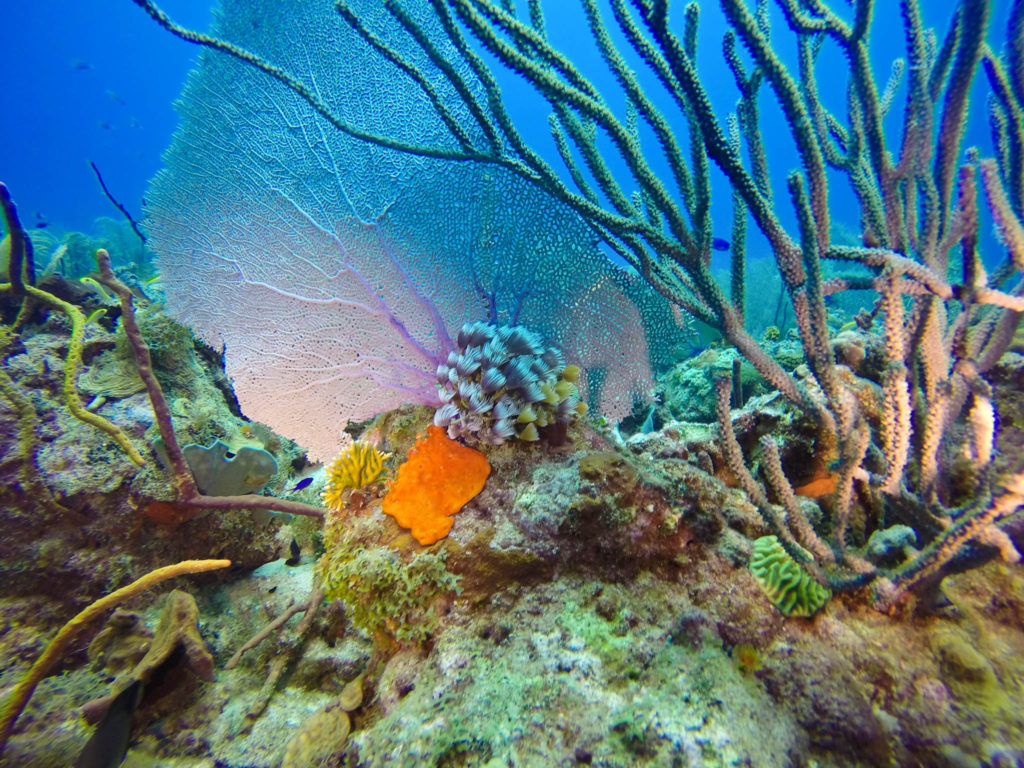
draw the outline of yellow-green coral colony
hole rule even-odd
[[[434,424],[445,428],[451,438],[497,445],[515,437],[528,442],[540,439],[539,429],[559,423],[567,424],[586,412],[586,404],[581,402],[577,386],[579,368],[565,363],[561,350],[544,344],[538,335],[520,326],[498,326],[477,322],[464,325],[457,336],[457,347],[437,369],[438,393],[442,403],[435,413]]]
[[[338,510],[343,506],[342,492],[347,489],[361,488],[371,484],[379,478],[383,471],[383,462],[392,454],[380,452],[374,445],[357,441],[352,443],[337,456],[327,467],[327,481],[321,496],[322,500],[327,507]]]
[[[775,606],[786,616],[811,617],[824,607],[831,597],[831,591],[813,579],[783,548],[775,536],[766,536],[755,540],[749,567],[758,583]]]
[[[420,552],[407,562],[403,561],[397,552],[386,546],[362,546],[347,530],[338,535],[342,522],[325,529],[325,552],[317,566],[328,600],[340,600],[345,603],[350,618],[355,626],[376,638],[390,637],[399,642],[421,643],[437,628],[438,617],[434,607],[435,599],[444,594],[460,594],[459,577],[449,572],[445,565],[445,553]]]

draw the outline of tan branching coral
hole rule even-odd
[[[437,0],[429,24],[397,0],[386,8],[409,39],[383,36],[353,4],[336,0],[337,11],[355,32],[420,87],[451,135],[443,146],[425,146],[361,130],[343,120],[299,79],[237,46],[178,27],[149,0],[135,0],[161,25],[181,38],[235,57],[284,83],[343,133],[388,148],[432,158],[489,163],[514,171],[577,212],[616,254],[670,301],[716,329],[792,404],[817,421],[839,465],[832,541],[798,524],[793,529],[822,561],[818,576],[835,591],[882,579],[893,585],[877,603],[884,608],[921,580],[941,577],[943,564],[986,536],[1016,510],[1013,492],[995,493],[987,430],[990,387],[984,378],[1006,350],[1023,310],[1024,226],[1024,84],[1020,67],[1024,5],[1016,1],[1009,10],[1005,61],[988,47],[992,0],[957,0],[950,28],[937,35],[923,25],[919,0],[900,0],[906,55],[883,84],[876,81],[869,50],[876,3],[860,0],[839,10],[820,0],[779,0],[800,64],[787,69],[765,0],[722,0],[725,56],[740,95],[736,114],[720,120],[698,68],[699,7],[692,2],[678,18],[667,0],[611,0],[614,34],[597,0],[581,0],[590,34],[619,91],[610,100],[549,40],[541,2],[529,3],[528,15],[498,0]],[[802,381],[784,369],[744,328],[745,227],[748,216],[768,242],[795,316],[810,377]],[[825,297],[847,290],[872,290],[879,298],[864,328],[880,318],[885,342],[877,425],[834,358]],[[862,563],[847,542],[852,503],[864,498],[883,512],[883,525],[897,524],[908,505],[925,541],[919,557],[888,573]],[[509,113],[493,67],[513,72],[550,105],[552,134],[566,172],[560,172],[530,147]],[[789,225],[772,193],[769,163],[757,110],[762,85],[769,91],[786,121],[801,167],[787,175],[788,195],[798,226]],[[734,205],[731,292],[728,297],[711,274],[711,165],[729,180]],[[983,69],[991,87],[995,160],[962,159],[971,92]],[[974,414],[974,499],[963,508],[945,483],[951,439],[971,408]],[[790,556],[801,561],[793,535],[738,449],[728,449],[731,467]],[[830,176],[849,184],[856,198],[862,243],[854,246],[833,243]],[[1007,255],[989,275],[981,264],[978,166],[989,205]],[[821,95],[819,53],[831,45],[846,63],[845,73],[830,67],[830,82],[844,79],[846,115],[832,112]],[[884,123],[905,79],[902,133],[892,147]],[[768,460],[771,483],[791,516],[800,514],[783,489],[789,482]],[[427,72],[402,55],[401,45],[412,46],[441,67]],[[824,262],[858,268],[857,272],[827,276]],[[726,398],[720,420],[726,443],[731,425]],[[1013,556],[1006,537],[997,551]]]

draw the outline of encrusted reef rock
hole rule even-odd
[[[526,765],[698,765],[742,762],[753,765],[817,765],[946,764],[956,748],[965,756],[1015,755],[1024,743],[1024,730],[991,693],[992,680],[1009,681],[1010,649],[1022,645],[1019,627],[1000,630],[1008,644],[984,664],[960,651],[979,625],[991,634],[995,618],[972,609],[971,620],[951,616],[922,626],[877,614],[859,594],[835,596],[815,618],[786,618],[769,600],[746,567],[754,540],[767,531],[743,494],[725,484],[712,441],[685,441],[681,424],[629,442],[627,449],[584,427],[565,445],[488,451],[494,474],[482,493],[460,512],[450,535],[433,547],[458,585],[435,596],[429,636],[418,650],[385,651],[376,689],[345,750],[348,765]],[[376,510],[375,494],[361,495],[349,523],[409,563],[426,554]],[[776,428],[787,421],[768,401],[737,417]],[[981,696],[995,714],[988,726],[965,714]],[[969,575],[987,585],[986,575]]]
[[[415,678],[405,676],[400,698],[376,724],[355,731],[347,753],[352,763],[370,766],[402,765],[691,765],[748,762],[757,765],[778,765],[797,744],[785,713],[714,644],[697,647],[675,641],[670,632],[673,615],[693,606],[680,590],[647,574],[624,586],[573,577],[532,588],[511,588],[495,595],[475,618],[457,621],[438,640],[429,656],[419,662]],[[390,663],[407,665],[409,660],[396,655]],[[380,693],[393,697],[393,684]],[[386,668],[381,682],[392,677]]]
[[[74,418],[66,407],[63,382],[69,335],[61,318],[50,315],[38,326],[27,327],[5,351],[4,370],[31,407],[27,422],[7,398],[0,397],[0,523],[5,531],[0,544],[0,574],[7,597],[44,593],[76,607],[154,567],[182,559],[227,556],[239,567],[254,567],[274,558],[282,546],[276,533],[280,523],[242,511],[200,514],[174,505],[175,493],[151,445],[157,434],[148,397],[136,388],[114,386],[134,372],[124,334],[107,318],[87,324],[83,353],[85,393],[92,381],[95,397],[88,407],[121,428],[143,456],[145,464],[138,468],[107,434]],[[241,418],[221,371],[219,357],[193,340],[188,331],[150,306],[136,314],[153,352],[155,370],[164,387],[181,445],[221,440],[236,451],[247,445],[276,453],[277,474],[269,483],[279,485],[298,453],[294,445]]]
[[[859,592],[836,594],[811,617],[785,616],[769,599],[748,567],[756,540],[770,532],[727,470],[711,427],[677,421],[624,440],[583,421],[572,426],[561,444],[516,442],[485,448],[491,471],[482,491],[453,516],[449,535],[426,547],[381,510],[390,482],[433,416],[427,408],[407,408],[384,415],[354,431],[382,455],[383,473],[337,491],[321,530],[305,521],[285,523],[284,536],[297,540],[289,555],[228,579],[193,582],[198,609],[196,638],[212,655],[214,678],[197,677],[159,706],[139,709],[129,759],[137,764],[277,768],[284,766],[608,766],[749,766],[1012,765],[1024,754],[1024,674],[1024,577],[1017,566],[994,564],[944,581],[945,607],[928,617],[884,616]],[[72,709],[111,692],[112,677],[127,675],[151,647],[162,600],[150,599],[117,616],[91,645],[92,666],[79,654],[67,660],[64,676],[41,683],[0,766],[32,756],[41,767],[68,765],[89,731]],[[785,435],[784,466],[797,483],[822,451],[817,435],[770,395],[752,397],[733,419],[746,449],[768,430]],[[36,627],[58,624],[64,603],[27,598],[5,602],[3,685],[18,677],[46,640]],[[223,519],[208,514],[170,527],[145,523],[151,536],[223,536]],[[913,545],[903,530],[874,540],[879,559]],[[263,541],[257,522],[239,513],[252,528],[235,547]],[[327,598],[308,617],[310,594]],[[140,556],[127,539],[124,560]],[[45,564],[60,575],[65,560]],[[321,493],[322,478],[308,492]]]

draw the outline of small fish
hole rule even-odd
[[[725,251],[730,249],[731,245],[729,241],[722,238],[716,238],[718,237],[712,239],[712,249],[720,251]]]
[[[106,94],[111,100],[120,105],[125,105],[125,101],[119,94],[112,90],[106,90]]]
[[[292,567],[296,566],[300,563],[301,557],[301,549],[294,537],[290,544],[290,557],[285,560],[285,565]]]
[[[108,122],[104,121],[100,121],[99,120],[98,125],[101,129],[107,130],[111,130],[112,127]]]
[[[655,407],[651,406],[650,410],[646,418],[640,428],[640,434],[649,434],[655,431],[655,424],[654,419],[655,411]]]
[[[122,764],[129,744],[134,714],[142,695],[142,683],[135,679],[131,684],[115,697],[74,764],[75,768],[116,768]]]
[[[91,70],[94,67],[88,62],[80,59],[76,59],[71,61],[72,69],[79,71]]]
[[[312,483],[313,479],[312,477],[307,477],[298,481],[295,486],[290,489],[289,488],[289,492],[294,492],[302,490],[308,487]]]
[[[35,227],[36,228],[42,229],[48,227],[49,223],[50,222],[43,221],[40,221],[36,222]]]

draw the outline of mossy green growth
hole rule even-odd
[[[386,546],[365,547],[352,537],[344,535],[327,549],[317,565],[328,599],[339,599],[345,603],[353,623],[379,641],[389,639],[402,644],[424,642],[436,631],[438,620],[435,605],[438,598],[448,593],[461,593],[457,576],[446,570],[444,553],[421,552],[406,561],[394,550]]]
[[[149,349],[153,362],[154,368],[158,375],[163,374],[181,386],[179,379],[186,381],[195,374],[187,369],[195,364],[195,343],[191,333],[187,327],[167,316],[160,305],[152,304],[136,309],[136,320]],[[125,359],[134,360],[129,339],[122,328],[118,328],[115,346],[117,354]]]
[[[614,616],[609,620],[569,597],[555,619],[556,623],[570,637],[577,637],[583,640],[587,649],[598,657],[612,679],[635,679],[639,676],[641,665],[637,658],[637,644],[636,639],[626,623],[618,616]]]
[[[783,548],[775,536],[766,536],[755,540],[749,567],[755,578],[774,605],[787,616],[811,617],[823,608],[831,597],[831,591],[813,579]]]
[[[9,347],[11,347],[17,339],[17,335],[10,326],[6,325],[0,324],[0,355],[5,355]]]
[[[9,235],[5,235],[0,241],[0,282],[7,282],[9,279],[8,270],[9,272],[10,246],[10,239]]]

